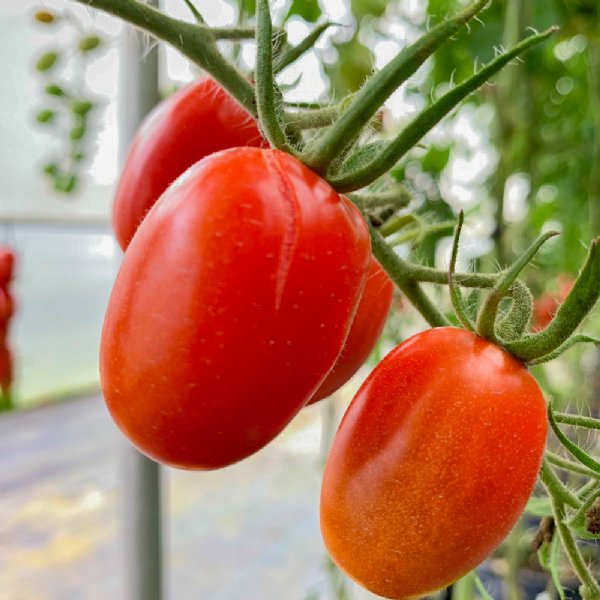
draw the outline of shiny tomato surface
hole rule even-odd
[[[532,490],[540,466],[546,435],[546,418],[544,398],[535,380],[521,364],[494,344],[464,330],[451,327],[428,330],[409,339],[387,355],[373,371],[354,398],[337,431],[325,470],[321,498],[321,527],[327,549],[338,566],[361,585],[381,596],[397,599],[416,598],[448,585],[479,564],[504,538],[521,514]]]
[[[113,226],[117,240],[122,249],[126,249],[136,230],[147,212],[171,183],[188,168],[206,156],[224,149],[240,146],[260,146],[265,144],[256,123],[244,109],[218,84],[206,76],[183,88],[159,104],[144,121],[129,150],[116,193],[113,208]]]
[[[344,347],[333,368],[314,395],[310,402],[311,404],[332,394],[349,380],[366,360],[373,349],[383,329],[389,313],[394,293],[394,284],[381,267],[375,258],[371,258],[368,274],[364,289]]]
[[[357,209],[314,173],[291,156],[275,150],[237,148],[214,154],[196,164],[171,186],[148,214],[127,250],[110,299],[103,330],[101,348],[101,382],[109,410],[125,435],[144,453],[159,461],[182,468],[209,469],[221,467],[249,456],[273,439],[306,403],[332,367],[343,346],[363,288],[370,259],[370,242],[367,227]]]

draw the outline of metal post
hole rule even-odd
[[[160,600],[162,596],[161,505],[161,486],[159,466],[124,442],[121,457],[121,464],[123,500],[123,524],[126,576],[126,600]],[[119,118],[120,158],[122,162],[128,147],[140,123],[146,114],[159,101],[158,86],[158,54],[156,46],[148,51],[149,41],[143,39],[141,34],[126,25],[122,41],[119,97]],[[149,0],[147,4],[158,5],[158,0]]]

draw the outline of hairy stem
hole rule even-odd
[[[584,593],[593,598],[600,598],[600,587],[588,567],[578,547],[575,539],[571,531],[565,522],[566,518],[565,499],[565,488],[548,463],[544,461],[541,468],[540,475],[541,480],[551,498],[552,506],[556,527],[560,537],[562,545],[574,571],[582,584]]]

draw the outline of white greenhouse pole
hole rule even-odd
[[[121,484],[123,503],[123,525],[126,577],[126,600],[159,600],[163,597],[162,590],[163,583],[161,537],[161,480],[159,466],[124,442],[121,457]],[[123,34],[120,62],[120,76],[118,100],[119,108],[119,126],[120,160],[122,164],[130,143],[141,121],[159,100],[158,85],[158,54],[156,44],[126,25]],[[148,0],[148,4],[158,6],[158,0]]]

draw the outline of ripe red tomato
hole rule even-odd
[[[211,469],[231,464],[252,454],[273,439],[307,402],[339,356],[360,297],[370,260],[370,241],[366,224],[355,207],[296,159],[279,151],[237,147],[204,158],[169,188],[145,219],[128,248],[109,301],[101,342],[101,381],[108,407],[118,426],[141,451],[161,462],[184,468]]]
[[[6,246],[0,246],[0,287],[4,287],[12,280],[14,273],[15,254],[13,250]]]
[[[3,393],[7,393],[10,389],[13,379],[13,362],[11,350],[5,346],[0,346],[0,389]]]
[[[311,400],[311,404],[332,394],[349,380],[356,372],[369,356],[383,329],[389,313],[394,291],[394,284],[375,259],[371,258],[368,274],[364,289],[344,347],[334,366]]]
[[[562,303],[571,290],[574,284],[574,280],[567,274],[561,274],[558,279],[559,286],[558,293],[544,292],[539,297],[534,300],[533,315],[533,327],[534,331],[539,331],[545,328],[550,322],[556,313],[560,304]]]
[[[333,559],[349,576],[374,593],[393,599],[415,598],[445,587],[479,564],[510,531],[527,502],[540,466],[546,435],[546,410],[541,390],[524,366],[496,345],[465,330],[450,327],[429,330],[416,335],[397,347],[374,369],[353,400],[337,431],[324,473],[321,500],[321,525],[324,541]]]
[[[11,294],[4,288],[0,286],[0,323],[6,322],[10,320],[13,316],[15,311],[15,302]]]
[[[220,150],[240,146],[261,146],[265,144],[256,123],[244,109],[218,84],[212,79],[205,77],[182,89],[159,104],[144,121],[129,150],[116,193],[113,208],[113,225],[118,244],[125,250],[144,216],[170,184],[189,167],[204,157]]]

